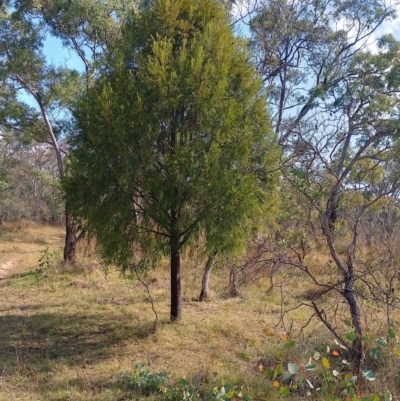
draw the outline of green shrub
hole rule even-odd
[[[121,373],[119,377],[119,385],[124,389],[128,389],[136,392],[142,395],[147,395],[161,391],[161,387],[165,382],[168,376],[166,372],[151,373],[150,368],[150,364],[145,367],[141,364],[136,364],[133,374],[126,372]]]

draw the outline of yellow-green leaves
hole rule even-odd
[[[163,1],[154,1],[132,16],[123,31],[123,39],[114,51],[119,57],[110,60],[103,77],[96,82],[83,102],[85,109],[76,110],[78,131],[74,139],[73,166],[68,182],[79,181],[82,191],[67,191],[71,202],[78,204],[80,217],[95,232],[105,260],[115,262],[127,269],[134,258],[132,242],[139,245],[145,265],[150,265],[162,254],[174,253],[177,261],[184,247],[198,246],[196,239],[201,237],[207,251],[234,254],[243,252],[248,233],[264,224],[274,202],[273,193],[277,178],[276,167],[279,154],[269,122],[266,103],[248,53],[233,33],[223,5],[215,0],[174,0],[169,8]],[[105,96],[99,97],[105,87],[109,88]],[[177,273],[172,280],[180,280]],[[272,335],[266,328],[265,335]]]
[[[321,360],[321,361],[323,365],[326,369],[330,369],[330,364],[329,360],[325,357],[324,356]]]

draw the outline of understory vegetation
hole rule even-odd
[[[183,308],[186,317],[178,324],[169,323],[169,283],[168,260],[141,276],[142,284],[135,275],[123,277],[114,269],[105,270],[93,252],[93,243],[80,241],[78,262],[73,266],[62,266],[62,228],[18,222],[7,224],[0,233],[1,263],[15,262],[6,279],[1,280],[0,328],[1,386],[0,400],[46,401],[51,400],[242,400],[312,399],[317,400],[384,400],[395,399],[400,393],[400,347],[397,329],[400,322],[400,315],[395,310],[390,313],[392,328],[388,327],[383,309],[366,300],[361,302],[366,329],[363,377],[355,379],[351,369],[351,355],[317,319],[310,320],[310,312],[297,307],[310,287],[297,268],[284,267],[275,272],[271,281],[270,271],[254,276],[252,271],[243,270],[237,296],[229,296],[229,265],[217,267],[210,281],[211,293],[208,302],[198,302],[203,263],[194,255],[184,256],[182,277],[184,285]],[[326,263],[326,255],[311,248],[305,258],[308,268],[318,277],[324,274],[320,267]],[[338,301],[334,322],[350,344],[352,338],[351,324]],[[333,305],[326,297],[320,305],[328,311]],[[152,298],[158,318],[157,328],[149,294]]]

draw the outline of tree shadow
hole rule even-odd
[[[40,313],[26,316],[15,314],[0,316],[0,355],[1,367],[8,375],[24,367],[35,371],[45,369],[48,362],[59,363],[69,366],[84,366],[88,364],[100,362],[107,359],[113,352],[112,347],[123,344],[127,340],[147,337],[153,333],[153,326],[151,322],[139,325],[132,323],[131,316],[116,316],[108,320],[103,319],[98,315],[90,315],[82,313],[67,314],[47,313]]]
[[[5,279],[16,279],[23,278],[27,277],[32,276],[33,278],[38,277],[41,271],[39,268],[36,268],[36,269],[23,272],[19,273],[15,273],[8,275],[7,276]]]

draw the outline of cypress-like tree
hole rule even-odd
[[[209,252],[229,250],[243,244],[249,222],[260,222],[273,203],[273,188],[277,177],[273,171],[279,154],[271,129],[260,81],[256,75],[244,42],[234,36],[224,6],[218,0],[153,0],[142,3],[138,11],[131,16],[103,74],[76,109],[77,133],[73,139],[69,178],[65,180],[67,196],[89,231],[95,233],[103,259],[126,270],[140,262],[147,267],[162,255],[169,254],[171,266],[171,321],[181,318],[181,295],[180,266],[182,250],[200,236],[205,237]]]

